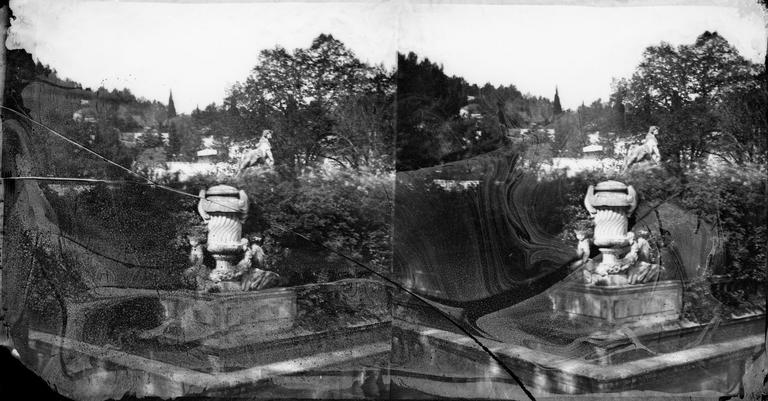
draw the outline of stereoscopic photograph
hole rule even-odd
[[[766,302],[768,171],[768,5],[752,0],[375,1],[358,2],[11,0],[0,7],[2,95],[1,287],[3,372],[2,399],[121,400],[402,399],[597,400],[762,400],[768,397]]]

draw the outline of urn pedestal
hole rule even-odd
[[[602,262],[606,264],[612,265],[616,263],[617,261],[619,250],[618,250],[611,248],[599,248],[600,251],[603,258],[602,257]]]
[[[240,291],[203,294],[179,292],[162,300],[166,322],[159,336],[172,343],[180,343],[197,342],[210,348],[226,349],[258,341],[270,333],[292,329],[297,311],[296,293],[291,289],[280,288],[259,291],[245,292]]]
[[[570,318],[583,320],[586,324],[593,324],[597,327],[612,325],[621,325],[652,324],[679,319],[682,311],[682,283],[678,281],[661,281],[653,283],[615,286],[603,286],[573,282],[567,283],[550,295],[554,311],[564,314]]]

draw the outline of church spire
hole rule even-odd
[[[554,96],[553,107],[553,111],[554,115],[557,115],[562,114],[563,111],[561,105],[557,85],[556,87],[556,91]]]
[[[174,103],[172,93],[172,89],[170,92],[168,103],[168,118],[172,118],[176,116],[176,111]]]

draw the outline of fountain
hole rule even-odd
[[[663,270],[660,265],[651,263],[650,256],[650,245],[646,238],[648,234],[647,230],[642,230],[637,234],[627,231],[629,217],[637,207],[637,196],[633,187],[616,181],[605,181],[589,187],[584,202],[585,206],[594,220],[595,229],[593,243],[599,247],[603,260],[597,265],[586,263],[584,282],[600,285],[609,285],[632,284],[655,281]],[[629,245],[631,249],[620,260],[616,257]]]
[[[188,284],[200,292],[229,292],[259,290],[277,286],[281,280],[276,273],[262,269],[265,264],[265,255],[260,245],[261,237],[242,238],[242,226],[248,214],[248,197],[244,191],[225,185],[216,185],[207,190],[201,190],[198,212],[209,227],[206,245],[201,239],[190,237],[191,250],[190,259],[192,266],[186,270],[184,275]],[[204,254],[207,250],[216,262],[212,271],[204,263]]]
[[[502,186],[497,178],[487,174],[467,202],[467,212],[457,213],[461,198],[446,196],[446,214],[438,221],[452,224],[427,232],[424,215],[434,207],[436,196],[429,192],[404,199],[422,208],[410,206],[397,209],[399,221],[413,224],[401,232],[430,233],[407,243],[400,237],[395,250],[409,251],[410,259],[401,258],[402,275],[413,280],[413,288],[431,297],[430,302],[441,309],[443,316],[429,311],[409,299],[396,300],[392,346],[392,382],[400,388],[415,389],[431,395],[472,398],[526,398],[517,385],[474,341],[445,322],[445,314],[467,326],[479,327],[487,336],[479,340],[516,374],[535,395],[631,392],[626,395],[644,395],[643,390],[680,393],[706,391],[728,393],[742,378],[745,361],[762,352],[764,341],[764,315],[756,313],[708,323],[683,319],[683,288],[687,276],[684,270],[707,262],[711,237],[702,237],[694,217],[671,204],[653,205],[659,213],[644,213],[652,208],[640,203],[640,196],[631,185],[617,181],[598,182],[587,190],[584,205],[592,218],[578,230],[577,252],[545,253],[548,238],[538,235],[550,218],[545,214],[560,205],[548,202],[557,196],[546,181],[526,186],[525,176],[504,166],[488,165],[516,180]],[[494,263],[492,241],[501,237],[520,246],[499,253],[544,277],[538,280],[539,294],[525,295],[526,283],[476,301],[490,285],[483,286],[486,279],[502,289],[505,275]],[[487,217],[482,224],[462,224],[461,219],[477,211],[503,211]],[[458,264],[432,256],[465,257],[477,249],[484,258],[471,263]],[[670,234],[663,247],[656,248],[651,233],[663,231]],[[549,276],[559,281],[550,284],[542,272],[554,264],[563,270]],[[444,231],[465,234],[450,238],[452,247],[445,247]],[[492,231],[514,226],[512,232]],[[495,200],[503,207],[488,208]],[[519,279],[527,270],[517,269]],[[453,249],[466,246],[460,254]],[[546,257],[555,262],[542,263]],[[560,262],[559,255],[569,256]],[[504,226],[497,221],[512,222]]]
[[[208,230],[207,250],[211,253],[216,262],[215,268],[210,274],[210,279],[219,285],[221,289],[227,290],[240,287],[231,285],[237,275],[234,265],[242,254],[247,243],[246,239],[242,238],[242,225],[248,214],[248,197],[244,191],[225,185],[216,185],[207,190],[200,190],[200,200],[198,204],[198,211],[203,219],[207,222]]]
[[[555,311],[598,326],[632,323],[643,325],[675,320],[680,317],[682,306],[682,284],[678,281],[662,280],[664,268],[651,260],[650,245],[646,239],[647,231],[641,231],[637,234],[628,230],[628,221],[638,204],[637,194],[633,187],[617,181],[603,181],[587,189],[584,204],[594,221],[594,235],[592,241],[600,250],[600,261],[586,259],[582,264],[582,274],[577,281],[570,282],[550,295]]]
[[[205,190],[201,190],[198,211],[208,227],[207,241],[192,237],[189,242],[192,247],[189,261],[193,265],[184,272],[185,281],[198,292],[194,295],[184,292],[174,293],[163,299],[165,321],[157,328],[144,332],[142,336],[146,338],[158,336],[168,341],[177,342],[201,341],[210,348],[223,349],[244,346],[243,339],[257,340],[258,336],[292,328],[296,313],[296,295],[293,290],[285,288],[275,288],[280,282],[280,277],[275,273],[264,269],[265,257],[259,237],[243,238],[242,227],[248,213],[248,197],[244,191],[225,185],[217,185]],[[215,262],[215,266],[205,266],[204,252],[209,252]]]

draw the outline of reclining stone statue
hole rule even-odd
[[[658,133],[658,127],[654,126],[651,126],[642,144],[632,146],[628,152],[624,160],[624,169],[625,171],[630,167],[647,159],[649,159],[655,163],[659,163],[661,159],[658,147],[658,141],[656,137]]]
[[[643,230],[639,236],[632,232],[627,232],[627,239],[630,246],[630,250],[623,258],[619,259],[615,265],[607,271],[608,273],[615,274],[619,273],[627,276],[627,280],[629,284],[637,284],[655,281],[658,279],[663,269],[659,264],[652,263],[650,244],[646,238],[647,232]]]
[[[201,238],[189,235],[188,239],[191,248],[189,257],[190,267],[185,270],[183,274],[183,280],[186,286],[201,291],[208,291],[212,286],[212,282],[209,277],[211,270],[205,263],[205,240]]]
[[[245,246],[243,259],[236,265],[237,276],[240,280],[242,291],[248,291],[259,290],[273,287],[278,285],[280,280],[279,276],[275,273],[264,269],[265,265],[265,254],[260,244],[262,238],[258,237],[254,237],[250,244]]]
[[[272,137],[272,131],[268,130],[264,130],[256,148],[246,153],[240,161],[238,169],[238,175],[242,174],[247,169],[254,166],[264,165],[271,168],[274,164],[274,159],[272,153],[270,141],[269,141]]]

